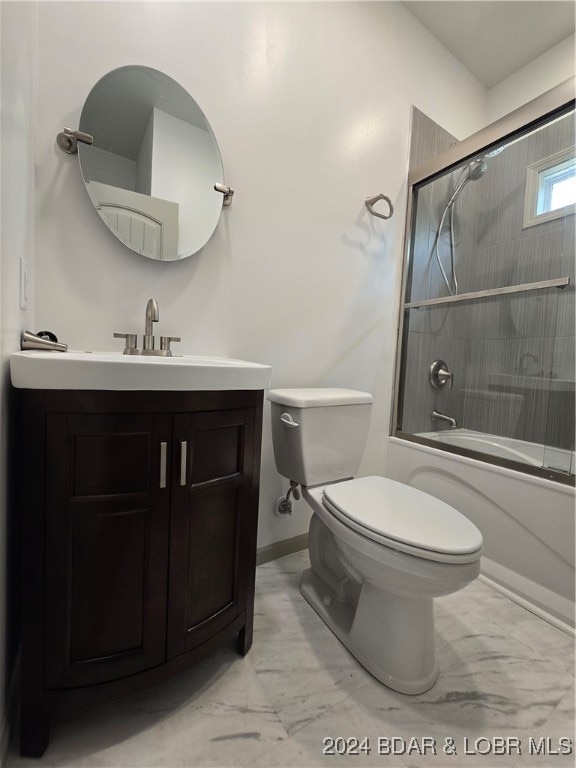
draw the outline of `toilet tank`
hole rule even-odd
[[[364,449],[367,435],[373,398],[369,393],[353,390],[329,388],[271,389],[267,396],[271,403],[272,435],[275,461],[278,472],[285,477],[306,486],[310,486],[352,477],[357,473]]]

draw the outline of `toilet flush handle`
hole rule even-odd
[[[283,413],[282,415],[281,413],[280,419],[286,426],[293,427],[298,427],[299,423],[295,421],[291,415],[291,414],[287,413]]]

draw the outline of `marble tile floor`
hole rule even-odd
[[[413,697],[391,691],[372,678],[342,646],[299,594],[299,578],[309,559],[305,551],[259,567],[257,573],[254,646],[245,659],[226,648],[182,676],[145,693],[64,717],[52,724],[50,745],[42,760],[20,758],[13,744],[7,768],[26,766],[125,768],[219,767],[310,768],[317,766],[360,766],[464,768],[506,766],[517,768],[574,766],[574,755],[550,754],[564,751],[560,739],[574,739],[574,640],[479,581],[460,592],[436,601],[439,680],[429,692]],[[324,754],[325,739],[335,739],[335,752],[354,737],[366,747],[354,754],[354,741],[348,742],[349,754]],[[393,740],[395,754],[387,754],[387,740]],[[499,743],[504,754],[493,754]]]

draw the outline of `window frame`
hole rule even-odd
[[[546,170],[551,172],[545,175],[549,176],[576,159],[576,146],[571,146],[528,165],[526,169],[526,176],[523,221],[523,229],[576,213],[576,204],[570,204],[559,208],[538,213],[539,202],[542,186],[542,176]]]

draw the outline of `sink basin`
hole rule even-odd
[[[10,356],[10,367],[12,383],[16,388],[35,389],[85,390],[151,390],[166,391],[217,390],[260,390],[270,387],[271,370],[270,366],[229,358],[198,356],[176,356],[172,357],[132,356],[119,353],[70,351],[65,353],[37,351],[16,352]]]

